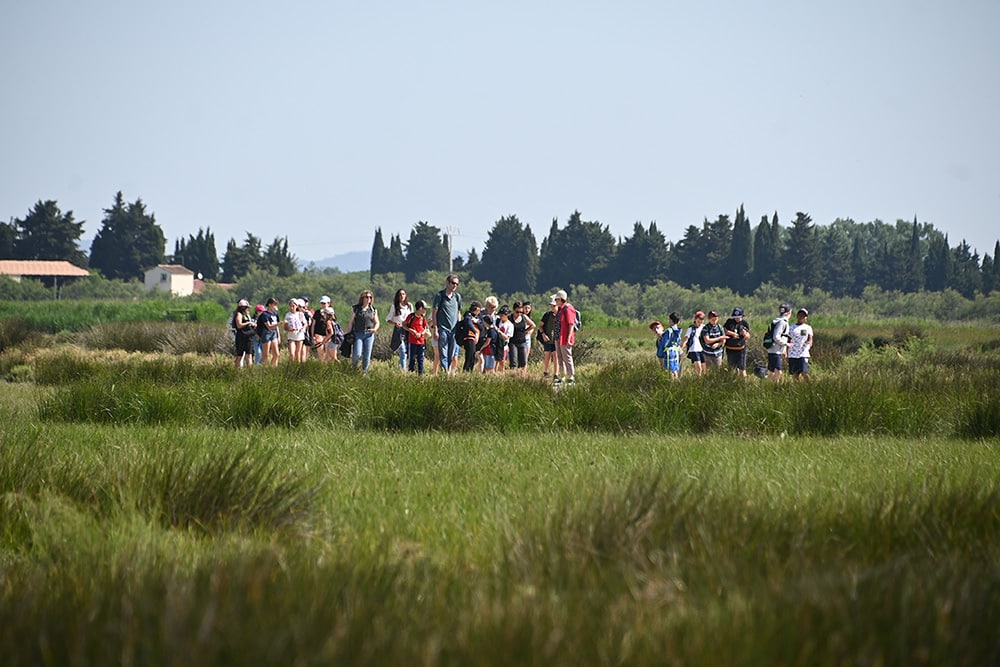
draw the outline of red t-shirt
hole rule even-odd
[[[419,334],[427,330],[427,321],[426,317],[415,314],[411,314],[404,323],[407,328],[411,329]],[[425,338],[411,332],[407,332],[407,338],[409,343],[414,344],[420,344],[425,343]]]

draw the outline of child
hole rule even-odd
[[[681,355],[681,330],[679,326],[680,316],[675,312],[670,312],[669,319],[671,325],[662,335],[663,340],[662,345],[664,352],[663,362],[664,368],[670,372],[673,378],[679,379]]]
[[[496,354],[502,350],[499,341],[499,332],[494,326],[493,318],[489,315],[485,315],[481,318],[484,327],[481,339],[480,351],[483,361],[483,373],[490,373],[494,372],[496,365]]]
[[[788,352],[789,371],[794,380],[810,381],[809,362],[813,340],[813,328],[808,323],[809,311],[801,307],[797,312],[797,323],[791,329],[790,344]]]
[[[686,338],[684,348],[698,375],[702,375],[705,371],[705,366],[703,350],[700,340],[705,318],[705,313],[699,310],[695,313],[692,324],[687,330],[685,334]]]
[[[499,343],[501,350],[499,353],[495,350],[496,364],[496,370],[500,372],[504,371],[506,364],[508,343],[514,332],[514,326],[510,319],[511,311],[508,305],[502,305],[498,312],[499,322],[495,324],[499,334]]]
[[[429,333],[426,315],[426,303],[420,299],[414,306],[414,311],[404,321],[402,328],[407,332],[408,354],[408,369],[411,373],[415,371],[421,376],[424,371],[424,363],[426,348],[426,338]]]

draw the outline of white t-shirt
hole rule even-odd
[[[301,312],[293,312],[289,311],[285,316],[285,320],[288,341],[303,341],[305,337],[305,318]]]
[[[705,325],[700,325],[696,327],[693,325],[686,329],[684,341],[691,341],[686,349],[687,353],[704,351],[700,341],[701,331]]]
[[[813,328],[807,323],[793,325],[791,329],[791,346],[788,353],[788,358],[809,358],[811,345],[810,340],[813,334]]]
[[[403,325],[403,324],[407,318],[413,311],[412,307],[408,304],[404,304],[400,306],[400,315],[396,316],[396,310],[395,306],[390,307],[388,321],[398,325]]]

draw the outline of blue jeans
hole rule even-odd
[[[456,354],[457,346],[455,334],[454,330],[445,328],[439,329],[438,345],[440,364],[443,369],[447,371],[453,361]]]
[[[400,345],[398,349],[399,363],[400,368],[404,371],[408,370],[407,369],[407,364],[409,344],[404,335],[404,339]]]
[[[352,353],[352,365],[356,369],[360,360],[363,371],[368,371],[370,364],[374,338],[374,334],[370,332],[365,332],[361,333],[356,333]]]
[[[420,375],[424,373],[425,343],[416,344],[412,343],[408,343],[409,371],[413,373],[414,369]]]

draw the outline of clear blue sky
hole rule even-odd
[[[1000,1],[848,0],[833,2],[512,1],[508,2],[188,1],[35,0],[5,3],[0,11],[0,219],[23,217],[38,199],[53,199],[85,223],[85,238],[94,236],[118,189],[130,202],[141,196],[167,235],[169,254],[176,239],[210,226],[221,254],[229,238],[285,236],[302,262],[371,247],[375,228],[407,238],[417,220],[456,230],[455,249],[482,248],[490,227],[503,215],[516,214],[543,240],[555,216],[562,225],[575,209],[625,238],[635,222],[655,222],[671,241],[680,240],[686,227],[744,205],[753,224],[776,210],[785,224],[801,209],[818,222],[920,219],[990,254],[1000,233],[1000,39]]]

